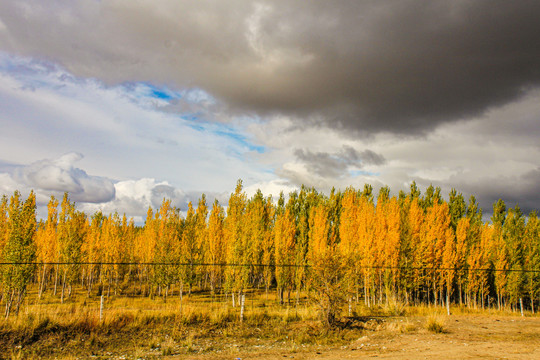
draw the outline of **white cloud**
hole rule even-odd
[[[272,195],[273,200],[277,201],[281,192],[283,192],[285,196],[294,191],[299,189],[299,187],[291,183],[287,180],[283,179],[274,179],[274,180],[263,182],[257,183],[247,186],[244,190],[248,197],[253,197],[258,190],[262,190],[261,191],[265,197]]]
[[[84,170],[75,167],[74,163],[82,159],[83,155],[76,153],[68,153],[57,159],[51,160],[46,159],[35,162],[27,166],[23,166],[16,168],[13,174],[14,180],[26,188],[30,188],[35,189],[41,193],[48,192],[56,194],[65,192],[69,192],[71,199],[80,202],[90,202],[97,203],[109,201],[114,198],[115,190],[112,181],[104,177],[92,176],[88,175]]]
[[[45,62],[0,54],[0,124],[4,130],[0,135],[0,153],[10,157],[2,160],[26,165],[41,158],[55,158],[67,152],[77,152],[86,155],[80,162],[86,171],[117,180],[152,178],[169,181],[175,187],[205,191],[209,189],[219,192],[231,190],[239,177],[251,182],[267,180],[269,175],[261,172],[262,166],[254,160],[251,153],[258,152],[257,144],[252,144],[249,133],[240,126],[206,122],[206,115],[203,111],[206,105],[213,107],[212,99],[199,90],[190,89],[174,95],[198,106],[196,114],[162,111],[162,106],[154,106],[156,101],[162,100],[150,91],[149,85],[139,84],[109,87],[96,80],[75,78],[63,69]]]
[[[148,178],[142,178],[144,179],[120,181],[114,185],[116,194],[115,198],[109,201],[98,204],[92,204],[86,203],[78,206],[83,210],[89,213],[93,213],[97,211],[101,211],[106,214],[115,212],[126,213],[129,217],[133,217],[139,224],[145,216],[149,207],[152,207],[154,210],[158,208],[164,198],[171,200],[173,205],[179,208],[183,208],[186,196],[181,190],[176,189],[165,182],[158,182],[154,179]]]
[[[10,173],[0,173],[0,188],[4,194],[9,194],[16,190],[26,193],[33,189],[38,195],[38,201],[44,203],[49,196],[53,195],[58,198],[62,197],[64,192],[69,192],[71,200],[78,202],[82,202],[97,203],[109,201],[115,197],[115,189],[113,183],[110,179],[102,177],[89,175],[83,170],[74,166],[75,163],[82,159],[82,155],[75,153],[68,153],[56,159],[51,160],[47,159],[37,161],[29,165],[15,166]]]

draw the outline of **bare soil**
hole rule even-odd
[[[387,320],[377,329],[363,331],[362,336],[346,345],[335,346],[315,345],[306,346],[291,344],[277,344],[272,348],[266,344],[237,347],[233,346],[224,353],[215,353],[172,356],[169,359],[262,359],[266,360],[283,359],[324,359],[328,360],[377,358],[384,359],[474,359],[478,358],[491,359],[540,359],[540,317],[521,317],[474,315],[450,316],[445,319],[445,333],[432,333],[425,329],[426,317]]]
[[[350,320],[340,328],[327,329],[317,321],[296,321],[286,322],[276,319],[264,319],[243,324],[236,321],[215,325],[203,321],[180,325],[174,317],[144,322],[124,316],[103,325],[81,322],[71,326],[62,326],[52,322],[33,329],[11,330],[6,328],[0,332],[0,359],[28,358],[71,359],[159,359],[228,360],[324,359],[328,360],[377,358],[390,359],[540,359],[540,316],[517,316],[479,313],[447,316],[438,315],[437,322],[442,325],[443,333],[434,333],[427,330],[428,316],[403,316],[399,317],[375,316]]]

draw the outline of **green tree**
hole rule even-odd
[[[503,200],[499,199],[493,206],[493,214],[491,220],[492,220],[493,230],[492,248],[491,255],[492,253],[491,261],[496,271],[494,271],[494,283],[497,296],[497,301],[499,310],[504,302],[504,298],[507,292],[507,276],[508,272],[507,270],[509,263],[509,256],[506,244],[502,235],[502,231],[506,216],[506,206]]]
[[[456,189],[451,189],[449,196],[449,208],[451,220],[450,223],[454,231],[456,230],[459,220],[466,214],[467,208],[463,195],[460,193],[458,193]]]
[[[502,230],[502,235],[508,252],[509,268],[511,270],[508,274],[508,281],[507,283],[509,299],[512,304],[517,305],[519,300],[521,304],[524,291],[525,279],[523,270],[524,260],[524,251],[523,240],[525,229],[525,220],[523,214],[517,204],[513,209],[509,209]]]
[[[210,283],[212,294],[215,294],[217,288],[220,287],[223,281],[223,267],[220,265],[225,262],[226,248],[225,250],[224,227],[224,219],[225,217],[223,208],[216,199],[213,204],[208,223],[208,250],[205,254],[205,262],[213,265],[210,268]]]
[[[531,309],[534,314],[535,310],[535,304],[540,294],[540,267],[540,222],[535,211],[532,211],[529,215],[524,234],[524,268],[529,271],[525,273],[525,290],[529,296]]]
[[[5,264],[2,273],[2,281],[4,292],[6,295],[6,305],[5,318],[9,316],[14,300],[15,302],[15,313],[18,313],[20,305],[26,293],[27,287],[34,275],[35,269],[36,246],[34,241],[37,223],[36,220],[36,200],[35,195],[32,191],[26,201],[22,203],[20,198],[20,194],[17,190],[11,198],[8,210],[9,220],[7,224],[7,240],[3,249],[2,257]]]
[[[240,265],[244,265],[247,259],[248,252],[243,237],[245,215],[247,203],[246,195],[243,191],[243,185],[241,180],[238,180],[234,193],[232,193],[229,199],[227,211],[227,215],[225,220],[226,256],[226,260],[229,265],[225,270],[226,286],[226,290],[233,293],[237,292],[240,298],[249,283],[249,268]]]
[[[67,192],[65,193],[61,205],[61,212],[59,217],[58,232],[59,260],[63,263],[62,268],[63,275],[62,283],[61,302],[64,302],[66,286],[68,291],[68,298],[72,293],[72,284],[78,277],[81,267],[80,263],[83,258],[82,247],[86,235],[87,227],[87,222],[86,215],[82,212],[76,210],[74,203],[70,202]]]
[[[156,215],[157,227],[157,235],[156,239],[154,260],[158,265],[155,266],[155,276],[154,280],[161,291],[165,302],[168,296],[170,287],[179,280],[181,280],[181,287],[180,292],[182,297],[183,283],[187,279],[178,279],[187,273],[191,275],[190,269],[178,264],[184,260],[181,255],[187,255],[188,265],[190,260],[189,255],[189,249],[184,254],[178,240],[182,237],[182,225],[178,209],[171,206],[171,201],[164,199]],[[188,216],[192,214],[193,210],[190,206],[191,214],[188,210]],[[187,281],[191,280],[190,276]]]

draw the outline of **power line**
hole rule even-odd
[[[164,262],[0,262],[0,265],[34,265],[38,266],[51,265],[82,265],[105,266],[115,265],[130,266],[164,266],[195,267],[271,267],[294,268],[311,268],[311,265],[303,264],[270,264],[248,263],[186,263]],[[387,270],[407,270],[438,271],[476,271],[511,272],[534,273],[540,273],[540,269],[515,269],[475,268],[461,268],[439,267],[415,267],[393,266],[355,266],[356,269]]]

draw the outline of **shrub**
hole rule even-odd
[[[427,320],[426,327],[428,331],[435,333],[444,333],[446,332],[444,320],[438,316],[431,315]]]

